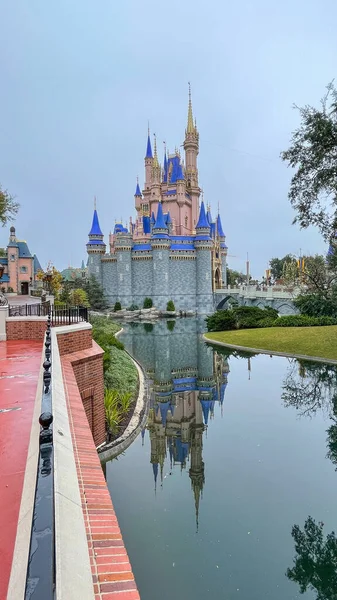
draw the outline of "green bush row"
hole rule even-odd
[[[292,315],[278,316],[277,311],[269,307],[262,309],[255,307],[238,307],[230,310],[221,310],[217,311],[212,315],[206,318],[207,327],[208,331],[222,331],[238,329],[260,328],[273,327],[299,327],[322,326],[337,325],[337,317],[323,316],[315,317],[304,315]]]

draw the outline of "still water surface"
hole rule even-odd
[[[337,430],[336,369],[328,365],[319,365],[263,355],[247,357],[216,353],[201,340],[202,321],[177,319],[174,329],[164,321],[144,329],[143,323],[126,329],[123,339],[126,346],[146,369],[150,381],[151,408],[147,427],[126,452],[106,465],[107,480],[140,592],[142,600],[292,600],[296,598],[330,600],[337,599],[337,546],[332,538],[330,553],[326,556],[325,536],[336,528],[337,466]],[[304,589],[312,580],[315,584],[300,595],[301,583]],[[295,524],[308,532],[292,531]],[[324,522],[322,541],[318,524]]]

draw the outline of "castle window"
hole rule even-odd
[[[13,253],[10,257],[11,262],[12,261],[15,261],[15,256]]]
[[[23,273],[27,273],[27,267],[25,266],[21,266],[20,268],[20,272]]]
[[[185,216],[185,228],[187,228],[188,224],[188,218],[189,217]]]

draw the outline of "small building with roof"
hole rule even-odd
[[[134,196],[136,215],[127,225],[116,221],[110,235],[107,249],[95,205],[92,223],[87,244],[89,276],[94,275],[103,288],[104,293],[110,305],[118,301],[125,307],[135,304],[141,307],[146,297],[151,297],[155,307],[165,311],[168,300],[173,300],[177,310],[208,313],[213,311],[213,291],[226,286],[226,268],[227,248],[220,213],[213,220],[210,207],[205,207],[198,180],[197,158],[199,153],[199,133],[193,116],[191,97],[189,92],[188,114],[184,141],[185,161],[182,157],[178,148],[171,154],[165,150],[162,167],[159,163],[156,136],[152,147],[149,131],[146,145],[144,186],[142,191],[138,179]]]
[[[28,295],[31,288],[34,288],[37,281],[37,275],[38,271],[42,270],[40,263],[36,255],[31,253],[26,241],[20,240],[16,237],[16,231],[14,226],[11,226],[8,247],[5,249],[4,256],[0,256],[0,262],[4,267],[4,271],[0,281],[0,290],[6,292],[13,292],[17,294]]]

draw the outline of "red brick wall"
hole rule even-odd
[[[104,401],[103,357],[104,352],[92,338],[92,329],[71,332],[57,335],[58,345],[61,356],[62,364],[70,363],[72,367],[78,388],[96,447],[101,444],[106,440],[105,412]],[[71,404],[71,396],[69,400]]]
[[[21,321],[15,320],[6,320],[6,332],[7,340],[42,340],[44,336],[46,329],[46,319],[40,320],[28,320],[27,318],[23,318]]]
[[[96,446],[104,442],[106,438],[105,411],[104,402],[103,356],[103,351],[93,340],[92,345],[92,353],[90,357],[87,351],[76,353],[86,355],[82,358],[74,358],[70,357],[79,391],[80,391],[82,399],[89,423],[89,425],[91,420],[91,429]]]
[[[92,347],[92,333],[90,328],[86,330],[82,330],[74,331],[60,335],[58,335],[58,344],[60,355],[61,356],[75,352],[81,351]]]

